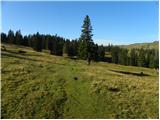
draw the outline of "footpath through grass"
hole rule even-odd
[[[2,69],[1,92],[2,102],[1,106],[2,110],[1,118],[96,118],[158,118],[159,114],[158,109],[158,74],[154,69],[117,65],[103,62],[93,63],[89,66],[88,66],[86,61],[78,60],[72,60],[67,58],[56,56],[50,55],[47,53],[34,52],[32,49],[23,47],[19,48],[14,45],[5,45],[8,51],[2,51]],[[24,50],[27,52],[19,55],[18,50]],[[137,76],[141,71],[148,76]],[[134,73],[132,74],[126,74],[128,73]]]

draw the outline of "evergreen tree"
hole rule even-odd
[[[57,35],[52,37],[53,39],[51,41],[51,52],[52,50],[51,54],[56,55],[57,55],[58,51],[57,53],[58,45]]]
[[[1,33],[1,42],[8,43],[7,36],[5,33]]]
[[[82,59],[86,59],[90,62],[91,59],[93,59],[93,51],[94,53],[93,49],[94,45],[92,38],[93,34],[92,33],[92,28],[89,16],[87,15],[84,20],[84,22],[82,28],[82,32],[80,37],[80,41],[78,51],[78,56]]]
[[[118,56],[118,60],[119,64],[126,65],[128,64],[128,50],[126,49],[122,49],[124,48],[120,49]]]
[[[17,32],[16,30],[15,37],[15,44],[20,45],[24,44],[23,43],[23,39],[22,41],[23,38],[21,34],[21,31],[19,29]]]
[[[32,48],[33,48],[33,35],[28,35],[28,46]]]
[[[159,66],[159,54],[158,50],[151,50],[150,58],[149,63],[149,67],[152,68],[158,68]]]
[[[98,54],[99,60],[103,61],[105,56],[105,47],[104,49],[103,45],[102,45],[98,47]]]
[[[14,44],[15,43],[15,39],[14,32],[11,30],[9,30],[8,33],[8,38],[7,38],[9,43]]]
[[[149,67],[150,57],[150,50],[145,50],[146,55],[145,58],[145,67]]]
[[[29,46],[29,43],[28,36],[24,36],[23,40],[22,45],[27,46]]]
[[[71,56],[77,56],[78,43],[78,41],[76,40],[72,40],[70,43],[71,50],[70,48],[71,51],[72,49]]]
[[[157,68],[155,69],[159,68],[159,50],[155,50],[155,61],[154,68]]]
[[[119,52],[120,48],[116,46],[117,47],[112,47],[111,51],[112,61],[113,63],[118,64],[119,62],[118,55],[119,57]]]
[[[63,56],[69,56],[69,49],[70,41],[68,40],[66,40],[65,44],[64,42],[63,51]]]
[[[40,35],[38,31],[37,34],[33,36],[34,48],[32,48],[36,51],[41,52],[42,50],[42,40]]]
[[[137,55],[135,49],[131,49],[130,56],[130,65],[133,66],[137,66]]]
[[[145,53],[143,48],[142,47],[139,51],[138,60],[138,66],[143,67],[145,66]]]
[[[108,46],[105,46],[105,51],[107,52],[111,52],[112,44],[109,43]]]
[[[155,60],[154,59],[154,55],[152,53],[149,57],[149,66],[150,68],[154,68],[154,64]]]
[[[99,55],[98,51],[99,47],[96,43],[93,48],[94,52],[93,53],[93,59],[94,61],[98,61],[99,59]]]
[[[44,48],[47,50],[49,50],[49,40],[53,39],[52,38],[52,36],[50,35],[46,35],[45,38]]]

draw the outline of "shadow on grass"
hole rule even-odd
[[[142,72],[138,73],[132,72],[121,71],[115,70],[110,70],[110,71],[124,74],[132,75],[137,76],[142,76],[140,77],[147,76],[151,76],[148,74],[146,74]]]
[[[14,54],[9,53],[5,52],[1,52],[2,57],[3,56],[6,56],[11,57],[18,58],[26,60],[36,61],[40,61],[38,60],[37,60],[25,57]]]
[[[16,53],[15,55],[14,52],[9,52],[7,51],[3,52],[5,51],[1,51],[2,58],[4,56],[16,58],[27,60],[38,62],[43,60],[40,60],[29,58],[26,56],[21,56],[23,55]],[[59,65],[66,66],[66,64],[59,63],[49,62],[50,64],[54,64]]]
[[[42,56],[40,55],[35,54],[37,55],[35,55],[26,53],[28,52],[26,50],[25,53],[19,53],[18,51],[14,51],[6,50],[8,51],[4,51],[6,52],[19,55],[30,56]],[[2,49],[2,51],[3,51],[3,50]],[[20,51],[21,51],[21,50],[20,49]]]

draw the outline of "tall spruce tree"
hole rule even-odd
[[[131,49],[130,56],[130,65],[135,66],[137,66],[137,55],[135,49]]]
[[[22,45],[23,43],[23,39],[22,41],[23,37],[20,30],[18,30],[17,32],[16,30],[15,36],[15,40],[17,45]]]
[[[99,60],[103,61],[105,56],[105,47],[104,49],[103,45],[102,45],[98,47],[98,54]]]
[[[143,48],[142,47],[139,51],[138,62],[138,66],[143,67],[145,67],[145,52]]]
[[[80,38],[79,46],[78,51],[78,56],[82,59],[87,59],[89,62],[90,64],[90,60],[93,59],[94,51],[93,49],[94,45],[92,38],[93,34],[92,33],[92,28],[89,16],[87,14],[84,20],[84,22],[82,28],[82,32]]]
[[[38,31],[35,36],[34,34],[33,40],[34,44],[33,50],[34,49],[36,51],[41,52],[42,50],[42,41],[41,36]]]
[[[7,38],[9,43],[14,44],[15,43],[15,39],[14,32],[11,30],[9,30],[8,33],[8,37]]]
[[[121,48],[118,55],[118,60],[119,64],[126,65],[128,64],[128,50],[126,49]]]
[[[1,42],[7,43],[8,42],[7,37],[8,36],[4,33],[1,33]]]
[[[63,46],[63,56],[66,56],[64,57],[69,56],[69,49],[70,41],[68,40],[67,39]]]
[[[27,46],[29,46],[28,37],[26,34],[23,39],[22,45]]]
[[[118,64],[119,62],[119,58],[118,60],[119,56],[118,58],[119,54],[120,48],[116,46],[114,47],[112,47],[111,51],[112,61],[113,63]]]

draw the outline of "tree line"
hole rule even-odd
[[[124,48],[121,48],[117,46],[113,46],[109,44],[109,45],[105,47],[105,51],[111,53],[112,58],[111,61],[112,63],[124,65],[137,66],[141,67],[154,68],[159,68],[159,50],[153,49],[146,49],[140,48],[142,49],[136,49],[134,48],[129,50]]]
[[[83,47],[80,46],[81,42],[81,41],[77,39],[73,40],[66,39],[62,37],[55,35],[45,35],[37,33],[32,35],[28,35],[22,36],[21,32],[19,30],[14,34],[15,33],[11,30],[9,30],[8,35],[4,33],[1,33],[1,42],[4,43],[19,45],[30,47],[32,47],[34,51],[41,52],[43,49],[51,51],[49,53],[53,55],[64,56],[62,55],[71,57],[76,56],[81,59],[87,59],[87,58],[86,54],[89,54],[84,52],[86,52],[87,51],[83,51]],[[94,54],[98,56],[93,56],[96,58],[93,60],[99,60],[103,58],[105,53],[104,48],[103,46],[98,46],[96,43],[94,46],[96,50],[94,51],[98,52]],[[92,52],[93,51],[89,52],[92,53]]]
[[[127,65],[144,67],[157,68],[159,67],[159,51],[154,49],[142,49],[144,48],[138,49],[132,49],[130,50],[111,45],[106,46],[100,45],[94,43],[92,37],[93,36],[91,22],[89,16],[87,15],[84,20],[83,23],[82,28],[81,35],[79,39],[69,40],[71,39],[66,39],[57,35],[53,35],[47,34],[48,35],[41,34],[38,32],[35,34],[26,35],[22,35],[20,30],[19,30],[14,33],[14,31],[10,30],[9,29],[8,34],[2,33],[1,34],[1,39],[2,43],[6,43],[19,45],[31,47],[36,51],[40,52],[44,49],[49,50],[51,55],[55,55],[72,57],[76,57],[80,59],[88,60],[88,64],[90,64],[90,61],[105,61],[117,64]],[[112,56],[110,57],[105,56],[105,53],[108,53]]]

